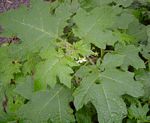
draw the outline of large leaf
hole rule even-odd
[[[49,118],[53,123],[69,123],[74,121],[74,118],[72,114],[73,113],[70,107],[69,108],[69,103],[72,99],[71,92],[66,88],[60,85],[56,85],[54,89],[52,89],[49,91],[40,91],[34,94],[30,102],[29,102],[20,109],[19,114],[23,117],[27,119],[32,121],[32,123],[42,123],[48,121]]]
[[[82,9],[79,9],[74,17],[74,21],[76,24],[77,28],[74,29],[74,31],[75,35],[79,37],[84,41],[89,42],[87,43],[92,43],[101,48],[105,48],[106,44],[111,45],[112,45],[117,41],[117,37],[114,36],[111,30],[106,29],[109,28],[113,25],[116,15],[116,10],[117,9],[105,6],[103,7],[94,9],[90,12],[89,13]]]
[[[108,69],[100,74],[98,71],[94,70],[96,72],[93,72],[84,77],[82,81],[81,80],[81,85],[75,90],[74,95],[75,98],[74,103],[77,110],[81,108],[81,107],[89,102],[89,101],[92,102],[96,109],[97,110],[99,122],[104,123],[121,123],[122,120],[127,114],[126,106],[124,102],[121,97],[122,95],[127,94],[128,94],[135,97],[142,96],[143,94],[142,85],[138,82],[134,81],[133,76],[134,75],[128,72],[124,72],[114,69]]]
[[[33,0],[31,4],[33,6],[32,7],[28,9],[24,7],[22,7],[18,10],[12,10],[8,12],[1,15],[0,18],[0,24],[2,24],[3,25],[5,29],[5,33],[9,36],[15,35],[19,37],[24,43],[23,47],[34,51],[35,50],[37,51],[38,49],[46,45],[53,39],[57,39],[61,38],[59,36],[63,34],[63,28],[67,25],[66,20],[70,17],[71,13],[69,9],[69,5],[67,4],[62,4],[56,9],[55,14],[56,15],[51,15],[49,11],[50,11],[50,6],[49,4],[45,4],[42,0],[35,1],[37,0]]]

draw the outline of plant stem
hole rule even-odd
[[[103,59],[104,53],[104,49],[102,49],[100,50],[101,54],[101,59]]]

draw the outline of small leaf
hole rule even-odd
[[[147,112],[149,111],[148,104],[146,104],[142,107],[140,104],[138,108],[136,105],[132,104],[128,110],[129,114],[129,116],[131,119],[134,118],[141,121],[142,123],[142,121],[145,122],[150,122],[150,120],[147,119]]]

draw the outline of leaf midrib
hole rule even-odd
[[[110,116],[112,120],[113,115],[112,117],[111,111],[111,108],[108,101],[107,94],[105,91],[105,90],[102,84],[103,95],[104,93],[105,101],[106,101],[109,112],[109,116]]]
[[[103,16],[98,16],[98,17],[95,22],[96,23],[93,23],[91,27],[89,29],[85,34],[84,37],[86,37],[90,31],[94,28],[99,21],[103,19],[102,18],[106,15],[104,13]],[[88,15],[91,16],[91,15],[92,14]]]
[[[50,37],[54,36],[52,35],[48,32],[42,28],[37,27],[27,23],[18,21],[19,20],[13,19],[13,21],[20,24],[24,26],[26,26],[30,28],[45,34],[46,35],[50,36]]]
[[[40,111],[39,111],[37,116],[40,116],[40,114],[47,106],[57,95],[58,97],[58,94],[62,91],[63,87],[62,87],[57,91],[56,92],[47,102],[47,103],[44,104],[46,105],[43,105]]]

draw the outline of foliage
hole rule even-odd
[[[80,123],[139,123],[150,122],[150,73],[150,14],[149,12],[150,0],[62,0],[52,0],[48,1],[36,0],[31,0],[29,8],[22,6],[15,10],[13,9],[0,14],[0,24],[3,30],[0,33],[0,37],[12,40],[0,42],[0,122],[1,123],[71,123],[75,122]]]

